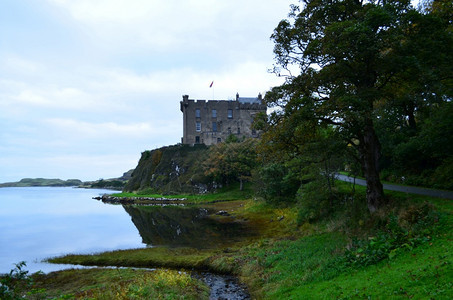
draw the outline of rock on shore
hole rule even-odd
[[[155,204],[157,203],[161,204],[168,203],[166,204],[175,203],[180,203],[188,199],[184,198],[172,198],[156,197],[158,198],[152,197],[117,197],[106,194],[101,196],[93,197],[93,199],[101,201],[105,203],[118,204],[142,204],[146,203]]]

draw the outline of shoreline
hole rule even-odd
[[[113,196],[105,194],[101,196],[92,197],[92,199],[100,201],[104,203],[113,204],[169,204],[173,205],[178,204],[183,204],[188,198],[175,198],[153,197],[121,197]]]

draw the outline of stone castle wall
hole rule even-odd
[[[183,133],[182,144],[201,144],[210,145],[225,141],[231,135],[235,135],[239,138],[259,137],[259,132],[252,130],[252,125],[255,115],[261,112],[266,112],[266,105],[262,103],[261,95],[257,98],[240,98],[238,95],[236,100],[212,100],[208,101],[202,100],[190,100],[186,94],[180,103],[183,114]]]

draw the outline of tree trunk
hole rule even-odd
[[[366,193],[367,205],[370,212],[373,213],[385,204],[385,199],[383,190],[383,186],[380,180],[378,167],[380,155],[380,144],[371,121],[370,122],[371,124],[365,126],[360,147],[359,146],[362,163],[363,172],[366,179],[367,187]]]
[[[243,191],[243,179],[240,179],[240,191]]]

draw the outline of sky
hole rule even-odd
[[[282,83],[282,79],[267,71],[274,65],[273,43],[269,37],[280,20],[287,18],[290,4],[297,1],[280,0],[11,0],[2,0],[0,11],[0,182],[10,182],[29,177],[93,180],[118,177],[136,166],[143,151],[180,143],[182,134],[182,115],[179,105],[183,95],[189,95],[189,99],[224,100],[234,99],[237,92],[244,97],[252,97]]]

